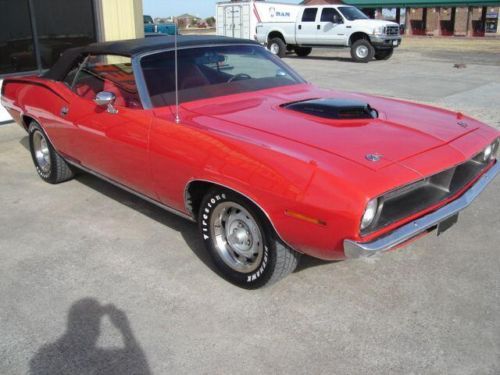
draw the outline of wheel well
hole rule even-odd
[[[185,191],[185,202],[186,208],[190,214],[192,214],[193,218],[196,219],[203,199],[206,194],[213,188],[218,188],[231,191],[233,193],[238,195],[250,204],[261,214],[263,219],[270,221],[269,217],[267,215],[261,207],[255,202],[239,192],[228,187],[215,183],[204,181],[197,180],[189,183]]]
[[[272,31],[272,32],[268,34],[268,41],[275,38],[279,38],[283,40],[284,43],[285,41],[285,40],[283,36],[280,32],[276,31]]]
[[[217,188],[228,190],[238,195],[252,205],[263,220],[269,224],[268,228],[285,244],[292,249],[292,247],[286,243],[276,229],[271,219],[267,214],[256,202],[237,191],[225,186],[215,183],[200,180],[196,180],[189,183],[185,191],[185,204],[188,211],[196,221],[203,198],[210,189]]]
[[[369,40],[369,38],[367,34],[362,32],[357,32],[352,34],[349,40],[349,45],[351,45],[357,41],[358,40],[362,39]]]
[[[26,131],[28,131],[29,126],[32,121],[37,121],[30,116],[24,115],[22,117],[22,124]]]
[[[187,185],[185,192],[185,204],[188,211],[193,217],[195,219],[197,218],[200,206],[203,198],[210,189],[218,185],[210,182],[202,181],[192,181]]]

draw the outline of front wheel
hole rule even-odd
[[[285,56],[287,51],[287,46],[285,42],[280,38],[276,38],[270,39],[268,43],[268,50],[275,55],[279,56],[281,58]]]
[[[376,60],[388,60],[393,54],[394,49],[392,48],[388,48],[390,49],[384,49],[376,50],[376,51],[374,56]]]
[[[290,249],[279,241],[263,215],[251,202],[237,194],[227,190],[212,189],[204,198],[200,208],[199,217],[199,228],[205,244],[215,264],[225,278],[233,283],[246,288],[253,289],[272,284],[294,271],[298,263],[300,254]]]
[[[354,61],[359,62],[366,63],[373,59],[375,53],[375,49],[368,40],[364,39],[360,39],[353,43],[351,47],[351,56]]]

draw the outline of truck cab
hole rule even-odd
[[[398,23],[387,21],[370,19],[356,7],[344,5],[319,5],[317,6],[301,6],[294,22],[262,22],[257,25],[257,41],[267,45],[271,52],[282,57],[289,51],[293,51],[300,56],[305,56],[309,55],[313,47],[331,47],[350,48],[353,60],[359,62],[367,62],[373,59],[384,60],[391,57],[394,49],[400,45],[401,39]]]

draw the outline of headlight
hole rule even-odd
[[[488,145],[484,151],[483,150],[482,157],[484,162],[486,162],[490,160],[490,158],[492,155],[493,148],[492,145]]]
[[[500,140],[498,137],[494,142],[487,146],[481,153],[477,154],[474,158],[475,161],[482,163],[488,163],[494,160],[495,160],[500,144]]]
[[[375,28],[374,27],[373,34],[375,35],[384,34],[385,32],[385,27],[383,26],[379,26]]]
[[[376,216],[378,209],[379,204],[378,203],[378,199],[373,199],[368,202],[368,203],[361,221],[361,230],[365,229],[372,224]]]
[[[491,160],[493,160],[497,158],[498,151],[500,147],[500,138],[497,138],[492,144],[491,146],[492,148],[490,159]]]

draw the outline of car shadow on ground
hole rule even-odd
[[[149,375],[151,373],[146,356],[134,335],[126,314],[112,304],[102,305],[94,298],[84,298],[75,302],[69,310],[66,331],[56,341],[42,345],[29,363],[29,375],[86,374]],[[107,316],[116,331],[120,333],[122,345],[118,347],[104,348],[98,346],[98,340],[101,333],[101,321]]]
[[[189,221],[166,211],[161,208],[115,186],[93,175],[83,172],[79,172],[75,179],[86,186],[152,219],[167,227],[179,232],[190,249],[197,257],[201,261],[214,272],[218,272],[210,257],[198,232],[197,224]]]
[[[293,272],[297,273],[308,269],[311,268],[333,264],[338,262],[340,261],[328,261],[316,258],[303,254],[300,259],[299,263],[295,271]]]
[[[75,180],[96,191],[164,225],[180,233],[188,246],[195,256],[211,270],[224,279],[223,274],[217,269],[205,247],[198,230],[197,224],[184,219],[138,197],[114,185],[86,172],[79,171],[75,177]],[[300,272],[310,268],[335,263],[330,261],[325,261],[315,258],[309,256],[303,255],[295,272]],[[29,143],[27,135],[20,140],[20,144],[29,151]]]

